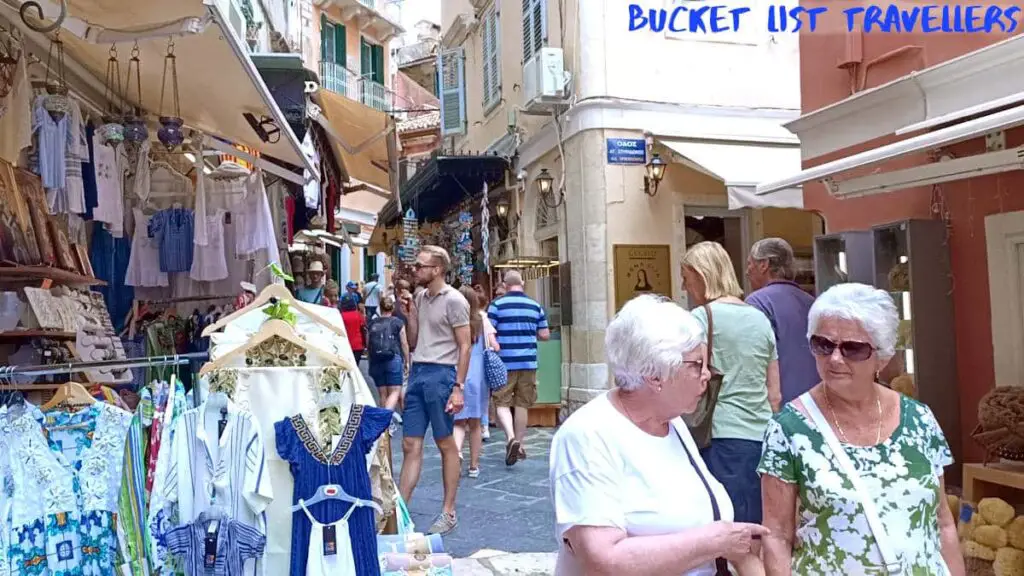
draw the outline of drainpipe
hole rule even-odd
[[[851,95],[857,91],[857,78],[859,74],[860,67],[863,61],[863,32],[858,29],[845,32],[844,37],[844,54],[837,67],[847,71],[849,78],[849,90]]]

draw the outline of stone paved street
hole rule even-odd
[[[482,550],[493,550],[512,553],[527,553],[554,552],[557,548],[553,536],[553,509],[549,498],[548,457],[553,429],[531,428],[526,443],[527,459],[508,469],[504,463],[504,435],[495,429],[491,429],[492,439],[484,443],[480,478],[473,480],[463,475],[457,500],[459,528],[444,538],[446,550],[457,558],[466,558]],[[440,455],[428,431],[422,476],[410,504],[410,512],[418,530],[426,531],[441,508],[442,496],[441,463]],[[394,469],[397,480],[402,458],[399,435],[395,436],[394,448]],[[542,574],[551,572],[521,572],[517,574]],[[535,564],[535,558],[527,558],[527,564]],[[469,574],[486,574],[490,572],[465,572]],[[468,445],[464,453],[468,463]],[[548,558],[541,556],[541,562],[548,562]]]

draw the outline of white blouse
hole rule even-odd
[[[641,430],[614,407],[605,393],[576,411],[555,434],[551,448],[550,479],[555,510],[559,554],[555,573],[559,576],[583,576],[582,565],[563,541],[566,532],[576,526],[618,527],[632,537],[670,534],[709,524],[714,521],[711,500],[699,474],[690,463],[689,453],[714,493],[722,520],[732,521],[734,508],[723,486],[709,473],[685,425],[679,417],[673,420],[669,434],[664,437],[653,436]],[[713,576],[715,569],[713,561],[688,572],[689,576]]]

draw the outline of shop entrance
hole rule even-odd
[[[685,211],[686,245],[687,249],[701,241],[712,241],[723,245],[731,258],[737,277],[744,289],[749,289],[745,275],[746,260],[750,244],[748,237],[748,220],[746,212],[742,210],[731,210],[707,207],[694,207],[686,206]]]

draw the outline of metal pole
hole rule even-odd
[[[174,366],[186,364],[193,360],[204,361],[209,359],[209,352],[197,352],[177,355],[170,355],[139,358],[63,364],[59,365],[13,366],[0,367],[0,371],[5,377],[16,376],[38,376],[64,374],[107,368],[136,368],[162,366]]]

